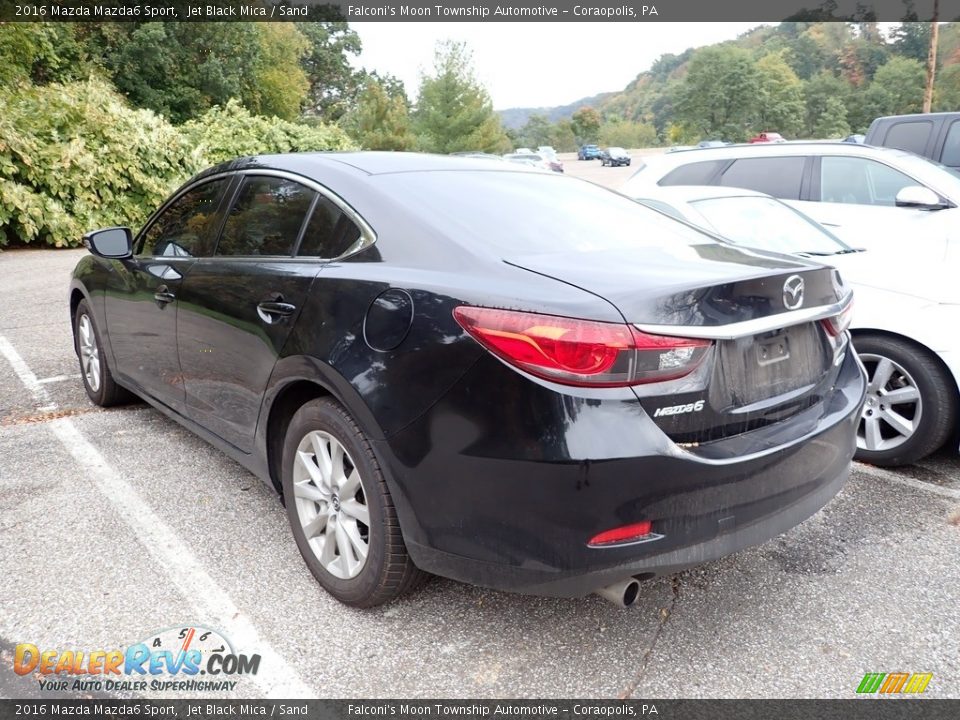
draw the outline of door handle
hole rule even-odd
[[[258,314],[263,321],[267,323],[275,323],[281,321],[283,318],[291,316],[296,310],[296,306],[290,303],[275,301],[260,302],[257,306],[257,310]]]
[[[161,285],[156,288],[154,295],[155,300],[161,307],[175,300],[176,297],[174,293],[170,292],[166,285]]]

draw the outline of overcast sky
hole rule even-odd
[[[416,98],[421,71],[431,69],[435,44],[439,39],[465,40],[473,51],[475,72],[490,92],[496,109],[563,105],[600,92],[621,90],[640,72],[648,69],[662,53],[681,53],[686,49],[730,39],[762,23],[610,23],[567,23],[495,22],[479,23],[355,22],[350,24],[362,38],[363,52],[355,64],[382,73],[390,73],[402,79],[412,100]]]

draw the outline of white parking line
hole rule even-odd
[[[68,375],[61,375],[53,376],[37,380],[38,384],[46,384],[78,379],[82,377],[80,374],[70,374]]]
[[[259,674],[246,676],[260,686],[266,698],[297,698],[312,697],[316,694],[302,681],[296,671],[264,640],[246,615],[241,612],[226,593],[203,568],[191,551],[123,478],[113,470],[102,455],[82,434],[70,418],[61,418],[47,424],[62,445],[82,467],[84,472],[178,589],[204,618],[209,618],[226,631],[237,647],[262,656]],[[38,403],[47,403],[45,410],[56,409],[47,391],[10,342],[0,335],[0,352]]]
[[[855,462],[853,470],[875,478],[880,479],[954,499],[960,499],[960,489],[943,487],[909,477],[897,474],[876,466]]]

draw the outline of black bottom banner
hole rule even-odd
[[[0,719],[81,717],[98,718],[171,718],[205,720],[217,718],[264,718],[320,720],[350,720],[384,718],[451,718],[458,717],[507,719],[520,718],[561,718],[565,720],[619,719],[624,718],[678,720],[872,720],[928,718],[935,720],[960,717],[960,700],[864,697],[846,700],[454,700],[279,700],[272,701],[220,700],[82,700],[31,701],[0,700]]]

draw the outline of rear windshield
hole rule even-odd
[[[406,207],[440,229],[444,234],[468,247],[481,243],[500,254],[581,252],[696,244],[715,242],[711,236],[648,208],[620,194],[587,182],[546,173],[440,171],[380,175],[374,179]]]

